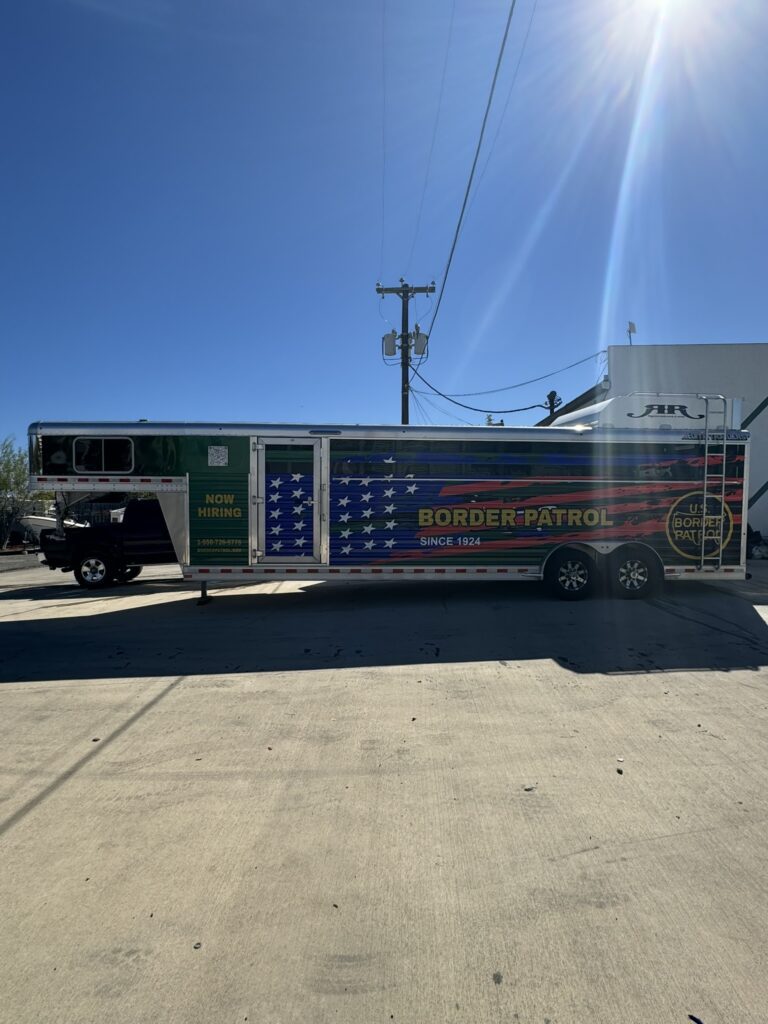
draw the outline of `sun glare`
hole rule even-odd
[[[716,52],[739,42],[740,24],[754,16],[763,0],[745,0],[739,5],[724,4],[718,0],[631,0],[639,19],[656,25],[663,34],[666,46],[672,54],[685,55],[689,59],[711,52]]]
[[[607,65],[629,69],[635,86],[626,93],[630,106],[630,129],[616,202],[605,276],[601,321],[601,344],[613,339],[620,319],[617,304],[630,280],[637,288],[637,275],[629,272],[630,263],[640,252],[645,273],[663,279],[663,229],[654,229],[648,212],[660,208],[658,203],[649,199],[669,169],[670,122],[680,124],[684,115],[691,130],[695,131],[697,122],[713,139],[713,155],[722,152],[726,144],[725,125],[734,118],[721,100],[723,72],[739,51],[745,53],[743,24],[717,0],[625,0],[614,7],[605,37]],[[754,0],[744,0],[744,9],[755,10]]]
[[[669,11],[673,9],[679,9],[686,6],[691,7],[690,0],[639,0],[640,6],[659,12],[665,11]]]

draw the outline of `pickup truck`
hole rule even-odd
[[[132,499],[127,502],[122,521],[84,527],[65,527],[62,534],[54,530],[45,530],[40,534],[41,563],[52,569],[72,570],[79,585],[87,589],[98,589],[106,587],[116,581],[125,582],[138,576],[144,565],[176,563],[177,559],[159,503],[156,499]]]

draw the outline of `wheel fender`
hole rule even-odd
[[[563,543],[554,548],[547,554],[541,567],[541,578],[544,579],[546,575],[548,565],[554,556],[556,556],[565,550],[579,551],[588,556],[599,566],[604,557],[597,549],[588,543],[578,542],[571,543]]]
[[[85,559],[93,556],[105,558],[115,561],[115,557],[112,551],[107,546],[94,544],[94,545],[86,545],[78,549],[73,553],[72,564],[79,564]]]

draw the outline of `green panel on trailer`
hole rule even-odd
[[[133,442],[133,469],[130,473],[120,469],[120,476],[182,476],[189,472],[206,472],[210,469],[248,473],[250,461],[250,441],[248,437],[215,435],[207,436],[177,435],[126,435]],[[43,435],[42,440],[41,472],[48,474],[67,475],[82,473],[74,464],[74,447],[75,435]],[[93,429],[83,436],[99,438],[97,430]],[[93,472],[112,472],[108,469],[94,469]]]
[[[249,475],[245,473],[234,473],[214,469],[189,474],[189,518],[190,564],[194,566],[246,566],[250,563],[249,540]]]
[[[137,448],[142,451],[142,442],[150,440],[157,442],[171,441],[176,443],[178,473],[199,473],[216,472],[227,470],[233,473],[248,474],[250,467],[250,440],[246,437],[225,437],[215,435],[206,437],[182,436],[171,438],[136,438]]]

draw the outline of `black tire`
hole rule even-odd
[[[611,594],[615,597],[637,600],[654,596],[660,588],[663,578],[662,568],[656,555],[651,551],[641,547],[626,546],[613,552],[609,559],[608,580]]]
[[[129,567],[124,567],[118,570],[116,575],[118,580],[122,582],[128,582],[139,576],[142,571],[143,566],[127,566]]]
[[[115,570],[113,561],[106,553],[95,551],[97,552],[88,552],[78,555],[74,567],[74,575],[79,585],[85,589],[94,590],[103,589],[111,585],[115,577]]]
[[[581,551],[573,549],[565,549],[552,555],[547,564],[545,575],[546,584],[553,594],[564,600],[578,600],[587,598],[594,592],[598,578],[598,568],[594,559]]]

